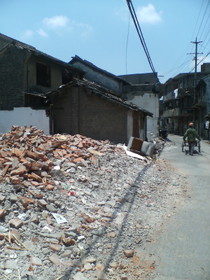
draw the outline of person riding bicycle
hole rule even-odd
[[[189,154],[192,155],[193,155],[194,149],[194,147],[196,143],[196,140],[197,138],[199,142],[200,140],[200,138],[197,132],[194,127],[194,125],[191,121],[189,124],[189,128],[186,131],[183,137],[184,142],[186,142],[186,138],[189,145]]]

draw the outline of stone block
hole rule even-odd
[[[153,155],[155,147],[154,143],[150,142],[148,142],[144,141],[142,144],[141,149],[141,153],[147,156],[151,156],[150,157]]]

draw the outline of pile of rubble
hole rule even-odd
[[[131,279],[126,277],[132,275],[132,279],[143,279],[153,270],[154,266],[153,262],[142,263],[140,267],[135,262],[137,258],[134,245],[139,246],[148,240],[151,227],[160,221],[161,216],[166,215],[164,203],[167,193],[174,190],[166,187],[170,185],[170,174],[166,175],[164,171],[164,163],[155,164],[150,160],[141,160],[128,156],[122,146],[111,145],[108,141],[98,141],[79,135],[58,135],[48,136],[34,127],[14,127],[9,132],[0,137],[0,186],[1,190],[0,197],[0,279],[62,280]],[[164,205],[164,214],[157,210]],[[165,180],[162,186],[161,176]],[[148,221],[148,211],[150,216]]]
[[[55,158],[59,164],[62,165],[66,159],[67,161],[73,164],[81,164],[85,165],[85,160],[94,163],[96,159],[95,155],[101,155],[104,149],[104,145],[108,143],[107,141],[98,142],[80,135],[70,136],[72,135],[60,135],[48,136],[44,135],[43,131],[39,130],[34,127],[19,127],[13,126],[11,132],[3,135],[1,140],[0,167],[2,170],[2,177],[6,177],[12,183],[17,184],[21,183],[28,187],[32,185],[37,186],[41,184],[45,185],[47,189],[53,187],[48,185],[52,183],[52,177],[49,173],[53,166],[55,170]],[[67,165],[65,169],[69,169]],[[60,166],[56,168],[59,170]]]

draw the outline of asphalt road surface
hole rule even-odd
[[[210,144],[205,141],[201,141],[201,153],[191,156],[184,153],[181,148],[182,138],[178,136],[169,135],[169,140],[175,144],[166,147],[160,157],[171,163],[179,170],[186,175],[191,186],[190,197],[185,204],[181,206],[177,213],[169,219],[168,223],[166,224],[154,243],[150,245],[149,252],[156,257],[157,266],[155,272],[155,280],[210,280]]]

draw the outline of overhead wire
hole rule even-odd
[[[210,30],[209,26],[210,12],[210,1],[208,0],[207,1],[203,0],[201,4],[200,8],[196,22],[192,38],[199,38],[200,43],[202,43],[200,46],[200,50],[204,52],[205,49],[208,45],[210,38]],[[189,62],[193,60],[191,58],[190,60],[185,60],[181,65],[177,67],[175,67],[180,69],[179,71],[183,70],[189,67]],[[198,65],[206,59],[210,52],[209,53],[209,49],[208,52],[197,64]],[[193,44],[191,47],[191,53],[194,53],[195,50]],[[194,68],[190,71],[188,72],[191,72],[195,70],[195,65]],[[194,40],[197,41],[197,40],[198,39]]]
[[[210,31],[208,27],[208,22],[210,18],[208,10],[210,5],[209,4],[209,0],[202,0],[194,28],[192,34],[192,38],[196,38],[196,36],[199,36],[199,40],[201,35],[202,36],[201,40],[207,43],[199,45],[201,49],[202,48],[203,53],[208,44],[210,35]],[[190,63],[192,60],[191,58],[187,58],[185,53],[182,57],[184,56],[185,58],[183,62],[172,68],[171,68],[167,73],[163,74],[168,76],[169,72],[173,74],[185,72],[183,71],[189,72],[189,67]],[[189,42],[188,49],[190,49],[190,53],[194,53],[195,49],[193,45]],[[206,56],[201,59],[203,60],[199,62],[199,64],[204,60],[205,60],[208,55],[208,53]],[[180,59],[177,59],[177,61],[181,61],[181,57]]]
[[[208,0],[206,4],[205,5],[205,0],[203,0],[201,5],[200,8],[197,19],[194,29],[194,33],[192,34],[197,34],[196,38],[197,37],[201,38],[205,38],[201,41],[206,43],[201,45],[201,47],[203,52],[208,45],[210,38],[210,30],[209,26],[210,12],[210,1]],[[155,75],[157,73],[156,72],[150,55],[143,35],[142,31],[131,0],[126,0],[130,13],[132,18],[140,40],[148,61],[151,69],[152,70]],[[175,72],[176,68],[178,73],[178,69],[183,70],[189,67],[189,62],[193,60],[187,59],[182,63],[174,69],[168,70],[167,74],[173,71],[174,72]],[[198,65],[203,61],[204,61],[209,54],[209,49],[207,53],[207,54],[197,64]],[[126,46],[126,59],[127,57],[127,53],[128,39],[129,33],[128,31]],[[194,46],[191,45],[192,53],[194,50]]]
[[[130,13],[134,23],[136,29],[140,40],[145,53],[149,64],[152,71],[155,75],[158,81],[159,83],[159,81],[156,74],[155,68],[154,66],[150,55],[144,38],[139,22],[135,12],[135,10],[131,0],[126,0]]]
[[[203,42],[201,46],[203,51],[205,51],[206,48],[209,47],[210,35],[209,33],[205,38],[205,39],[202,40]],[[210,34],[210,29],[208,31]]]
[[[128,67],[127,63],[128,59],[128,45],[130,30],[130,14],[129,16],[128,23],[128,27],[126,41],[126,75],[128,72]]]
[[[205,50],[207,46],[208,45],[209,45],[210,40],[210,36],[207,42],[206,42],[203,48],[203,50]]]
[[[200,35],[200,38],[203,38],[203,35],[206,30],[207,32],[207,29],[206,28],[209,21],[209,16],[207,16],[205,21],[204,24],[203,29]],[[209,30],[208,29],[208,31],[209,31]],[[206,33],[205,32],[205,34],[206,34]],[[204,37],[205,39],[205,36]]]
[[[197,66],[200,64],[209,56],[210,52],[208,52],[205,57],[202,58],[197,64]],[[193,72],[195,69],[195,67],[193,67],[193,69],[189,72]]]
[[[201,37],[199,37],[203,42],[203,44],[201,44],[201,48],[204,53],[205,51],[208,46],[210,38],[210,2],[208,1],[204,15],[205,14],[206,16],[204,20],[204,16],[202,20],[204,23],[203,28],[199,36]],[[206,50],[209,51],[209,50],[210,49]],[[208,10],[207,8],[208,6]]]
[[[199,20],[201,13],[205,0],[203,0],[200,7],[196,21],[194,28],[194,29],[193,33],[191,37],[194,38],[199,34],[196,35],[196,31]]]
[[[172,68],[167,72],[164,74],[168,76],[169,74],[170,72],[173,77],[173,72],[175,76],[176,72],[177,73],[183,72],[189,65],[189,64],[191,60],[191,58],[189,59],[190,58],[186,59],[185,58],[184,62],[183,62],[177,66]]]
[[[204,15],[203,13],[202,19],[199,26],[196,37],[198,38],[199,36],[200,31],[204,21],[204,19],[208,10],[208,7],[210,3],[208,0],[207,3],[207,4],[204,10]]]
[[[210,49],[207,49],[207,53],[206,51],[210,38],[210,1],[208,0],[206,2],[203,0],[201,8],[203,7],[202,13],[202,15],[200,11],[199,15],[201,18],[200,19],[200,23],[197,30],[196,37],[197,38],[199,38],[200,45],[199,48],[201,52],[196,54],[200,54],[199,58],[197,60],[197,64],[191,71],[195,70],[196,71],[198,65],[202,62],[208,57]],[[204,54],[205,56],[200,56]]]

